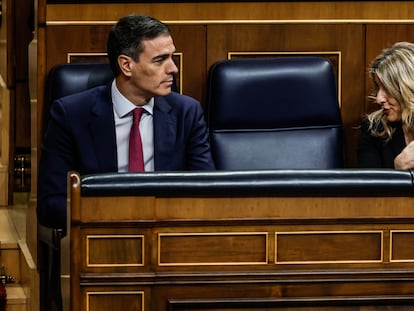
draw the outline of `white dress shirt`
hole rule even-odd
[[[118,165],[118,172],[128,172],[129,137],[133,119],[132,115],[132,111],[137,107],[124,96],[119,91],[116,86],[115,80],[113,80],[111,88],[112,98],[114,114],[116,134]],[[144,110],[143,114],[140,121],[140,132],[142,141],[144,162],[144,167],[145,171],[154,171],[154,146],[153,123],[153,117],[154,97],[146,105],[141,106]]]

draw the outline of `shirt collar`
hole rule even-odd
[[[134,109],[138,107],[128,100],[125,96],[121,94],[117,87],[114,79],[111,86],[112,101],[113,103],[114,109],[119,118],[125,117],[127,115]],[[148,103],[142,106],[142,108],[146,110],[146,112],[152,115],[153,114],[154,102],[154,98],[151,98]]]

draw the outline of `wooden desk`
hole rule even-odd
[[[109,191],[104,195],[96,196],[82,195],[81,176],[74,173],[69,176],[70,196],[70,228],[71,296],[72,310],[104,311],[109,310],[344,310],[399,310],[409,310],[414,301],[414,225],[413,194],[384,196],[355,196],[291,195],[268,195],[250,196],[242,192],[237,196],[221,194],[217,196],[196,194],[183,197],[179,195],[142,196],[110,195]]]

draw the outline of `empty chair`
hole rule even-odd
[[[207,94],[207,119],[213,156],[218,170],[256,169],[319,169],[342,168],[344,164],[341,115],[338,100],[337,83],[331,62],[324,57],[298,57],[264,58],[229,60],[219,62],[210,67]]]

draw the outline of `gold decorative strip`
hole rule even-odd
[[[87,52],[89,53],[73,52],[69,52],[67,55],[67,63],[73,63],[96,62],[108,62],[107,56],[106,52],[99,53],[95,53]],[[174,62],[178,68],[178,72],[175,77],[176,81],[175,82],[177,86],[177,89],[181,95],[182,94],[183,86],[183,52],[175,52],[173,55]]]
[[[240,24],[244,25],[257,24],[414,24],[414,19],[278,19],[276,20],[163,20],[163,22],[169,25],[206,25],[229,24]],[[113,25],[118,21],[112,20],[90,20],[86,21],[74,20],[50,20],[46,22],[46,26],[61,26],[106,25]]]
[[[177,90],[178,90],[180,94],[182,94],[183,86],[183,53],[181,52],[176,52],[173,54],[173,58],[175,63],[178,68],[178,72],[175,77],[175,82],[177,86]]]
[[[207,233],[158,233],[158,266],[203,266],[226,265],[261,265],[268,264],[268,232],[211,232]]]
[[[80,53],[70,52],[68,53],[67,54],[67,63],[71,63],[90,62],[108,62],[107,55],[107,53]]]
[[[379,230],[374,230],[370,231],[309,231],[287,232],[275,232],[275,264],[314,264],[347,263],[379,263],[383,262],[383,231]],[[333,238],[336,234],[337,239]],[[355,237],[360,234],[359,238]],[[357,245],[358,241],[361,245]]]
[[[390,239],[389,254],[390,262],[409,263],[414,262],[414,250],[413,246],[414,240],[414,230],[390,230]]]
[[[144,235],[134,235],[86,235],[86,239],[85,243],[86,247],[86,254],[85,258],[86,262],[86,266],[91,268],[96,267],[139,267],[144,266],[145,260],[145,254],[144,250],[145,246]],[[136,262],[103,262],[99,263],[91,259],[92,255],[97,255],[92,253],[91,248],[92,241],[100,239],[103,240],[106,239],[109,241],[111,239],[119,239],[119,242],[115,244],[121,248],[122,246],[121,242],[122,238],[124,241],[128,239],[132,240],[132,242],[141,244],[140,249],[134,249],[135,244],[130,247],[126,246],[122,250],[127,252],[129,258],[135,250],[136,258]],[[107,252],[118,256],[121,252],[121,250],[115,250],[114,245],[105,245],[112,248]],[[100,247],[99,259],[104,260],[103,255],[105,255],[105,249]]]
[[[114,306],[120,307],[116,310],[132,310],[134,305],[135,307],[139,304],[141,306],[141,310],[144,310],[144,291],[86,291],[86,311],[95,310],[105,310],[105,306],[109,305]],[[115,297],[118,296],[124,296],[127,295],[136,295],[138,299],[138,303],[135,301],[131,300],[131,302],[128,306],[128,302],[124,298],[117,302],[112,298],[108,297],[111,296]],[[91,304],[96,295],[96,301],[99,305],[92,307]],[[123,302],[122,307],[119,303]]]
[[[342,56],[341,51],[308,51],[306,52],[298,51],[278,52],[280,51],[269,52],[253,51],[243,52],[239,52],[231,51],[227,53],[227,58],[229,59],[250,57],[257,58],[275,57],[292,56],[301,56],[305,55],[325,57],[332,63],[334,70],[335,76],[337,81],[338,99],[338,104],[341,109],[341,94],[342,60]]]

